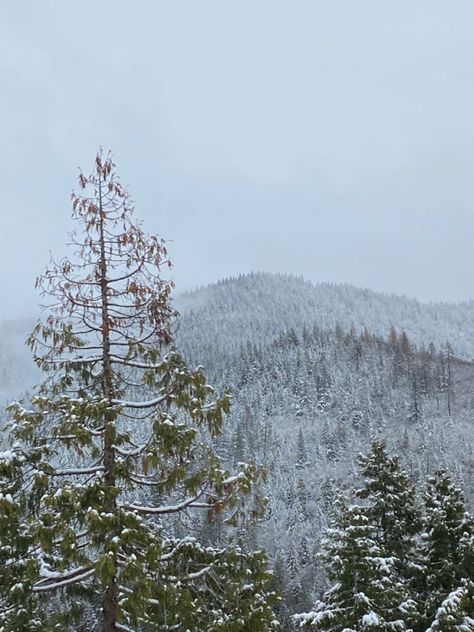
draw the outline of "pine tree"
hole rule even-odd
[[[246,466],[235,476],[228,475],[206,439],[219,435],[224,414],[229,411],[230,396],[215,397],[201,368],[190,370],[173,346],[172,326],[175,315],[171,302],[171,284],[160,277],[160,270],[169,263],[164,241],[146,235],[132,220],[133,205],[115,174],[111,157],[98,154],[92,176],[79,175],[81,195],[73,194],[73,218],[79,222],[80,232],[71,235],[73,257],[56,262],[37,283],[47,298],[49,316],[37,325],[29,341],[38,364],[48,376],[29,405],[11,404],[13,448],[0,456],[0,558],[3,562],[0,591],[0,625],[3,632],[30,630],[89,630],[98,625],[105,632],[118,630],[265,631],[274,626],[263,554],[245,554],[237,548],[205,548],[191,538],[174,538],[170,517],[192,509],[216,513],[230,506],[237,517],[241,495],[250,492],[257,473],[253,466]]]
[[[308,494],[305,482],[302,478],[299,478],[297,482],[297,490],[298,506],[297,510],[300,517],[300,521],[304,523],[308,517]]]
[[[367,456],[359,455],[359,464],[364,480],[364,486],[356,492],[357,497],[367,501],[365,511],[371,525],[375,528],[377,541],[386,555],[397,558],[399,566],[405,566],[409,560],[412,549],[414,536],[419,532],[421,526],[420,519],[420,512],[416,502],[415,490],[406,473],[400,466],[398,457],[389,457],[384,441],[374,440],[371,451]]]
[[[406,359],[402,351],[400,343],[398,341],[394,348],[392,363],[392,382],[394,386],[397,386],[400,380],[406,373]]]
[[[305,439],[301,427],[300,428],[298,434],[297,442],[296,455],[296,467],[302,469],[308,467],[309,463],[306,450]]]
[[[455,486],[450,475],[445,470],[440,470],[428,479],[424,500],[423,537],[419,554],[421,570],[421,584],[418,601],[423,605],[424,622],[427,626],[434,620],[437,609],[446,597],[453,591],[457,590],[463,581],[474,581],[474,520],[466,511],[465,503],[461,490]]]
[[[413,424],[418,424],[422,419],[423,414],[422,409],[421,398],[421,394],[417,376],[415,372],[413,372],[411,378],[411,397],[409,413],[408,417],[409,421]]]
[[[460,587],[450,593],[437,610],[435,618],[426,632],[474,632],[474,583],[465,579]]]
[[[392,557],[386,557],[376,538],[375,530],[368,520],[363,507],[355,506],[348,507],[342,506],[335,527],[328,530],[323,546],[324,551],[322,557],[326,563],[328,575],[333,585],[316,604],[314,611],[294,616],[295,620],[301,627],[338,632],[346,629],[357,630],[368,628],[377,632],[398,630],[402,631],[406,629],[405,620],[410,615],[413,605],[407,598],[405,587],[397,578]]]
[[[441,385],[441,390],[446,393],[447,412],[450,417],[452,413],[453,401],[453,360],[454,352],[451,343],[447,342],[442,346],[441,353],[443,357],[444,363],[443,379]]]
[[[401,332],[399,342],[402,353],[406,360],[407,367],[407,371],[409,371],[414,355],[414,349],[405,331]]]
[[[0,629],[22,631],[39,629],[39,624],[35,628],[35,601],[30,598],[31,590],[37,572],[37,562],[28,555],[33,543],[25,517],[29,505],[25,485],[24,459],[20,450],[15,445],[13,449],[0,453],[0,591]],[[41,455],[32,451],[30,457],[33,462],[39,459]],[[10,621],[12,626],[5,625],[5,621]]]
[[[397,332],[393,324],[391,324],[389,329],[388,336],[388,342],[391,347],[394,348],[397,346],[398,342],[399,341]]]
[[[289,577],[293,580],[297,577],[299,569],[299,558],[298,554],[292,546],[287,552],[286,559],[286,570]]]

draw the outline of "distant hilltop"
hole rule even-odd
[[[392,325],[399,331],[405,331],[411,340],[419,346],[428,345],[431,341],[438,347],[449,341],[456,355],[470,360],[474,358],[474,301],[459,303],[424,303],[412,298],[360,288],[347,284],[319,283],[315,284],[298,276],[277,273],[253,272],[221,280],[213,284],[183,293],[177,298],[177,305],[186,321],[190,313],[198,313],[211,319],[217,327],[235,338],[258,342],[283,329],[317,325],[324,329],[334,328],[338,324],[345,330],[355,329],[361,333],[366,327],[373,334],[385,337]]]

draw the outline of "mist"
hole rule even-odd
[[[172,3],[143,1],[133,6],[126,2],[39,3],[31,1],[2,4],[0,26],[2,98],[0,105],[2,197],[0,279],[3,318],[36,311],[38,300],[33,281],[48,263],[49,252],[64,255],[67,232],[74,228],[70,215],[70,192],[77,182],[78,166],[88,173],[99,145],[113,151],[119,172],[136,202],[136,213],[148,231],[168,239],[178,291],[251,270],[290,272],[314,281],[343,282],[417,297],[423,301],[464,301],[474,296],[472,276],[474,220],[472,187],[474,160],[474,73],[472,69],[474,6],[466,0],[451,4],[434,1],[381,3],[374,0],[317,2],[311,0],[225,3],[214,1]]]

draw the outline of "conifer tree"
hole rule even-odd
[[[405,331],[401,331],[400,337],[399,341],[402,353],[406,361],[407,371],[408,373],[414,356],[414,349]]]
[[[308,461],[306,449],[305,440],[301,427],[300,428],[298,434],[297,440],[296,455],[296,467],[302,469],[308,467],[309,463]]]
[[[414,371],[411,376],[411,398],[409,412],[408,417],[409,421],[413,424],[418,424],[422,420],[423,414],[421,400],[421,392],[417,376]]]
[[[437,610],[435,618],[426,632],[474,632],[474,583],[465,579],[460,587],[450,593]]]
[[[322,555],[332,586],[317,603],[313,611],[295,616],[295,621],[302,627],[333,632],[341,632],[345,630],[360,630],[367,627],[376,632],[399,630],[406,630],[405,620],[410,617],[415,605],[407,597],[405,586],[398,580],[393,558],[386,556],[377,541],[375,530],[369,521],[363,507],[355,506],[346,507],[342,505],[335,528],[329,529],[322,545],[324,551]]]
[[[393,348],[398,344],[398,335],[396,330],[393,324],[391,324],[389,329],[388,336],[388,341],[389,345]]]
[[[191,538],[175,538],[170,517],[196,509],[216,513],[229,507],[236,518],[242,494],[250,492],[256,475],[255,467],[245,465],[234,477],[228,474],[205,438],[219,435],[224,414],[229,410],[230,396],[215,397],[201,368],[191,370],[173,347],[172,325],[175,315],[171,302],[172,284],[162,279],[160,270],[169,264],[164,241],[148,235],[132,219],[133,205],[116,175],[112,158],[97,154],[93,175],[79,174],[80,195],[73,194],[73,216],[81,230],[71,235],[72,257],[56,262],[37,282],[46,297],[49,316],[36,326],[29,340],[38,364],[48,376],[30,404],[12,403],[12,449],[0,455],[0,627],[3,632],[100,629],[104,632],[120,630],[263,631],[274,627],[264,560],[260,553],[246,555],[237,548],[205,548]]]
[[[306,486],[303,478],[299,478],[297,482],[298,513],[299,513],[301,522],[305,522],[308,517],[308,494]]]
[[[416,502],[415,490],[406,473],[400,466],[398,456],[389,457],[384,441],[374,440],[371,451],[368,455],[359,455],[359,464],[364,480],[364,486],[356,492],[357,497],[368,502],[365,511],[369,521],[375,530],[375,536],[385,555],[396,558],[398,568],[403,567],[403,575],[407,574],[406,565],[409,561],[413,545],[413,538],[420,529],[420,512]]]
[[[418,600],[423,606],[424,621],[427,626],[434,620],[437,610],[450,593],[456,590],[466,581],[474,581],[474,521],[472,516],[467,513],[463,496],[461,490],[455,486],[450,475],[445,470],[440,470],[428,479],[424,500],[423,535],[419,555],[422,574]]]
[[[446,402],[448,415],[452,416],[453,400],[453,360],[454,352],[450,343],[446,342],[442,347],[440,353],[443,358],[443,368],[441,390],[446,393]]]

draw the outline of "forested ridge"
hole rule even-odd
[[[232,338],[237,344],[242,341],[261,342],[268,341],[268,337],[286,329],[317,325],[322,329],[333,329],[338,325],[348,332],[353,326],[359,333],[366,328],[373,335],[385,337],[392,323],[399,331],[405,331],[411,340],[418,346],[432,342],[438,346],[449,341],[456,355],[467,359],[474,358],[474,301],[459,303],[423,303],[413,298],[359,288],[348,284],[314,283],[297,276],[275,273],[254,272],[222,280],[214,284],[178,295],[177,303],[186,324],[182,325],[188,333],[194,325],[191,312],[198,314],[200,321],[210,318],[220,331],[220,341],[227,334],[226,347],[233,348]],[[199,321],[196,321],[196,334],[201,343],[208,342],[205,335],[199,332]]]
[[[368,453],[375,438],[385,441],[389,451],[397,455],[420,494],[427,476],[445,468],[466,493],[466,508],[472,507],[474,496],[473,432],[472,427],[474,365],[458,355],[444,333],[458,331],[458,341],[469,335],[458,329],[460,315],[469,305],[436,307],[343,286],[314,286],[296,277],[251,273],[181,297],[183,311],[178,334],[185,355],[193,359],[199,356],[214,384],[231,387],[233,398],[231,419],[217,448],[232,462],[254,458],[269,469],[270,513],[250,537],[270,553],[284,601],[279,618],[291,629],[289,613],[308,609],[322,594],[328,581],[326,564],[318,557],[324,534],[334,517],[332,511],[340,492],[349,493],[364,481],[358,466],[359,455]],[[412,306],[413,321],[404,311],[407,304]],[[368,321],[378,333],[364,325],[364,308]],[[385,311],[373,306],[379,303],[385,305]]]

